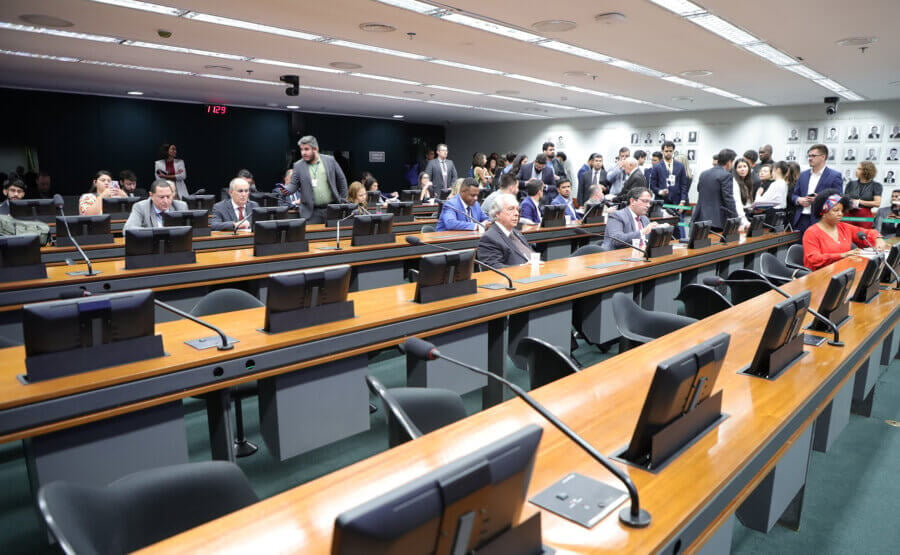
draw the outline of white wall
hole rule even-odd
[[[657,137],[662,130],[670,140],[680,130],[683,141],[677,150],[685,151],[692,147],[696,155],[693,167],[695,178],[691,191],[692,200],[696,200],[696,176],[711,165],[711,156],[723,148],[732,148],[739,154],[767,143],[773,145],[775,160],[785,159],[789,148],[796,148],[797,161],[806,168],[807,128],[816,128],[822,143],[829,127],[837,127],[840,138],[836,143],[826,143],[837,148],[836,158],[828,165],[844,173],[849,169],[854,179],[856,162],[843,162],[846,148],[854,148],[858,160],[863,160],[870,147],[878,148],[877,175],[876,180],[883,183],[888,170],[900,179],[900,163],[884,161],[891,147],[900,148],[900,140],[887,139],[894,126],[900,125],[900,101],[842,102],[836,115],[832,117],[825,116],[824,104],[796,106],[656,113],[652,114],[530,121],[510,123],[451,125],[447,126],[447,140],[451,157],[461,171],[469,166],[473,152],[517,152],[527,154],[532,160],[544,141],[564,142],[556,148],[566,152],[573,171],[577,171],[592,152],[602,152],[608,170],[621,145],[648,151],[658,150]],[[847,131],[852,125],[858,128],[861,139],[856,142],[846,141]],[[866,138],[872,124],[881,127],[881,139],[877,141]],[[884,185],[883,205],[889,204],[890,190],[898,186],[896,182]],[[697,145],[687,145],[688,131],[697,130]],[[799,140],[789,146],[790,129],[798,128]],[[636,132],[641,134],[641,144],[631,145],[631,135]],[[649,131],[655,144],[643,145],[643,139]]]

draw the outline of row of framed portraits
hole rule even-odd
[[[891,165],[900,164],[900,145],[865,144],[861,145],[852,144],[840,146],[829,146],[828,161],[832,163],[850,163],[862,161],[870,161],[876,164],[882,163]],[[773,154],[773,159],[791,161],[797,161],[806,162],[807,147],[789,143],[784,148],[782,157],[777,152]]]
[[[645,147],[644,150],[658,150],[665,141],[671,140],[676,146],[683,143],[694,145],[698,143],[698,130],[685,129],[687,130],[678,129],[676,130],[657,130],[653,131],[645,130],[636,130],[631,133],[630,138],[630,145],[634,147]]]
[[[808,143],[867,143],[889,141],[900,142],[900,123],[896,123],[889,127],[879,122],[865,122],[840,125],[808,126],[800,126],[792,127],[787,131],[787,144]]]
[[[883,169],[879,168],[874,180],[889,188],[895,188],[897,180],[900,175],[900,168],[894,167],[888,167]],[[857,179],[856,172],[856,165],[849,165],[843,164],[841,165],[832,165],[828,166],[838,171],[842,174],[845,185],[851,181]],[[888,197],[891,195],[888,192]]]

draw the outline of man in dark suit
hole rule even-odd
[[[433,190],[436,196],[442,189],[450,189],[458,177],[457,171],[453,162],[447,158],[449,150],[446,144],[438,144],[436,148],[437,158],[429,161],[424,172],[428,173],[433,185]]]
[[[611,250],[624,248],[635,239],[643,241],[649,231],[657,226],[655,222],[651,223],[647,215],[652,203],[652,193],[645,187],[636,187],[629,190],[627,194],[628,207],[609,213],[607,220],[604,240],[602,246],[603,250]]]
[[[298,142],[301,152],[301,159],[295,163],[290,183],[283,190],[285,195],[291,195],[299,190],[301,201],[299,208],[301,217],[306,219],[308,223],[326,223],[326,206],[331,203],[338,203],[346,198],[348,188],[346,178],[343,172],[334,157],[319,153],[319,146],[316,138],[309,135],[301,138]]]
[[[171,182],[161,179],[157,179],[151,184],[149,198],[136,202],[133,206],[123,229],[127,229],[154,227],[163,227],[162,212],[188,210],[186,202],[174,199],[175,192]]]
[[[549,204],[556,195],[556,181],[554,173],[547,157],[543,152],[536,156],[534,162],[521,166],[518,176],[520,190],[524,189],[528,181],[532,179],[538,179],[544,183],[544,202]]]
[[[119,175],[119,183],[122,190],[130,197],[137,197],[143,199],[148,198],[148,193],[145,189],[137,187],[137,178],[134,172],[126,169],[121,171]]]
[[[493,223],[479,240],[476,256],[478,260],[492,267],[499,268],[527,263],[534,252],[524,235],[516,229],[519,218],[519,208],[515,196],[504,193],[499,196],[493,205],[489,214]]]
[[[618,197],[620,199],[628,198],[630,190],[634,188],[647,187],[647,182],[644,172],[639,169],[637,160],[633,157],[628,157],[625,161],[623,167],[625,178],[622,191]]]
[[[650,174],[649,187],[656,196],[671,204],[686,203],[687,199],[689,186],[684,165],[674,159],[674,143],[668,140],[663,146],[662,152],[663,158],[660,162],[650,168]]]
[[[214,230],[250,230],[252,223],[252,209],[260,206],[254,201],[249,200],[250,185],[244,178],[233,178],[229,184],[229,198],[221,201],[213,205],[211,222],[210,227]]]
[[[827,189],[835,189],[839,192],[843,192],[843,181],[841,173],[826,166],[828,147],[823,144],[815,144],[808,149],[808,157],[810,168],[802,172],[792,193],[790,203],[796,206],[792,223],[793,229],[801,233],[818,220],[818,215],[811,214],[811,206],[816,194]]]
[[[520,208],[520,216],[524,226],[532,226],[528,229],[538,229],[542,220],[540,207],[544,192],[545,185],[538,179],[532,179],[527,182],[525,187],[526,197],[521,201]]]
[[[24,199],[26,194],[26,184],[21,180],[17,178],[7,181],[4,185],[3,192],[6,198],[0,205],[0,215],[10,215],[9,199],[18,200]]]
[[[711,221],[711,227],[717,230],[722,230],[726,218],[737,217],[733,193],[733,177],[731,173],[736,154],[732,149],[723,149],[717,156],[715,166],[702,172],[698,181],[698,200],[693,212],[693,221]]]
[[[604,191],[608,190],[607,172],[603,166],[603,158],[601,154],[597,153],[592,153],[589,159],[589,167],[580,172],[578,178],[578,184],[577,199],[579,206],[583,206],[590,196],[590,189],[591,185],[599,185]]]

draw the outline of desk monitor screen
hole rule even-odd
[[[252,208],[252,220],[255,230],[255,224],[260,221],[270,221],[286,219],[290,217],[288,211],[290,207],[286,206],[274,206],[262,207]]]
[[[764,228],[763,224],[765,220],[765,215],[761,214],[751,216],[749,222],[749,226],[747,232],[747,237],[754,237],[762,235],[764,232]]]
[[[191,227],[186,226],[178,227],[148,228],[136,228],[124,230],[125,240],[125,256],[129,256],[174,253],[192,250]]]
[[[56,224],[55,229],[57,246],[66,246],[72,244],[68,236],[69,232],[80,244],[89,244],[112,243],[113,239],[111,229],[111,216],[107,214],[90,216],[56,216]],[[68,233],[66,225],[68,223]]]
[[[810,303],[810,291],[805,291],[782,301],[774,306],[753,359],[746,373],[765,377],[772,377],[786,367],[777,368],[772,365],[772,355],[796,339],[800,331],[802,322]],[[789,363],[793,361],[785,361]]]
[[[249,193],[249,199],[258,203],[260,207],[276,207],[280,205],[280,201],[281,195],[276,193],[254,192]]]
[[[40,265],[42,264],[40,249],[40,236],[37,234],[23,234],[19,235],[0,236],[0,270],[17,267]]]
[[[526,495],[542,430],[537,425],[529,425],[523,429],[376,498],[341,514],[336,519],[331,555],[367,554],[372,555],[402,553],[431,554],[473,553],[518,523]]]
[[[708,240],[711,223],[709,220],[703,220],[701,221],[692,221],[690,225],[688,243],[688,248],[692,249],[699,248],[701,246],[709,246],[709,240]]]
[[[439,195],[439,199],[442,200],[447,200],[452,190],[449,188],[445,188],[440,190]]]
[[[586,204],[583,211],[584,215],[582,219],[582,224],[599,223],[603,223],[604,219],[603,215],[605,206],[602,202],[591,204]]]
[[[652,440],[654,435],[679,418],[687,414],[709,397],[716,379],[719,373],[730,342],[730,335],[721,333],[698,345],[659,363],[629,445],[623,455],[624,458],[640,466],[646,466],[650,463]]]
[[[141,200],[139,197],[110,197],[102,199],[103,211],[104,214],[117,215],[121,216],[130,214],[133,205]]]
[[[767,208],[764,214],[765,217],[764,222],[769,225],[778,228],[783,228],[786,217],[786,210],[782,208]]]
[[[649,231],[647,238],[647,249],[656,249],[668,245],[672,239],[673,231],[673,227],[667,224],[660,224]]]
[[[725,221],[722,233],[721,234],[727,237],[733,236],[738,234],[741,223],[740,217],[735,217],[733,218],[729,218]]]
[[[53,199],[9,199],[9,215],[16,219],[31,220],[52,221],[55,216],[59,214],[59,210],[55,205]]]
[[[893,268],[896,272],[900,264],[900,243],[894,243],[891,247],[889,252],[886,257],[886,263],[888,267]],[[883,269],[880,278],[878,282],[890,284],[895,280],[894,275],[887,267]]]
[[[319,268],[270,275],[268,281],[265,316],[265,330],[274,333],[324,322],[298,319],[293,326],[279,321],[285,318],[280,314],[300,312],[309,309],[330,309],[325,305],[334,305],[335,310],[338,304],[347,302],[351,276],[351,270],[349,264]]]
[[[163,223],[165,227],[177,227],[186,226],[191,227],[193,236],[201,236],[210,234],[209,216],[207,210],[184,210],[182,211],[168,211],[162,213]]]
[[[306,226],[307,220],[300,218],[298,219],[287,219],[256,222],[256,226],[254,236],[254,244],[268,244],[298,242],[305,241]]]
[[[449,284],[454,282],[465,281],[471,279],[474,267],[475,249],[470,250],[457,251],[424,255],[419,261],[419,273],[417,282],[419,287],[426,287]]]
[[[832,276],[817,311],[837,326],[841,325],[848,317],[849,304],[848,299],[856,274],[855,268],[850,268]],[[820,331],[831,331],[828,327],[817,319],[813,319],[809,329]]]
[[[370,244],[362,238],[369,237],[391,235],[393,232],[393,213],[379,214],[358,215],[353,218],[352,230],[352,244]],[[390,241],[393,242],[393,236]]]
[[[399,202],[409,202],[413,203],[419,201],[420,192],[419,190],[411,189],[400,190],[399,197]]]
[[[395,222],[408,222],[413,221],[413,207],[414,203],[411,201],[403,201],[399,202],[392,202],[388,203],[387,208],[388,213],[393,214]]]
[[[650,208],[648,211],[648,217],[652,219],[653,218],[659,218],[663,216],[663,207],[664,201],[659,199],[653,199]]]
[[[541,228],[558,227],[566,226],[565,215],[566,205],[550,204],[540,206],[541,212]]]
[[[181,199],[187,203],[189,209],[194,210],[204,210],[211,211],[216,200],[214,195],[197,194],[193,195],[186,195]]]
[[[881,260],[877,258],[869,258],[859,281],[850,301],[857,302],[867,303],[879,294],[879,286],[878,279],[882,271],[881,264]]]
[[[381,195],[379,191],[367,191],[367,205],[370,207],[374,207],[381,202]]]
[[[326,207],[326,227],[336,227],[338,222],[347,218],[353,214],[358,208],[357,204],[351,203],[343,203],[339,204],[328,204]]]

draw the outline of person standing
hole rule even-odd
[[[300,138],[298,142],[302,158],[295,163],[290,183],[283,189],[287,196],[300,191],[300,216],[306,219],[308,223],[326,223],[326,208],[328,204],[341,202],[346,197],[348,190],[346,177],[333,156],[320,154],[317,140],[314,136],[308,135]]]
[[[795,188],[791,194],[791,203],[797,207],[794,214],[792,224],[793,229],[802,233],[820,217],[812,213],[811,205],[816,194],[827,189],[834,189],[840,194],[843,190],[843,180],[840,172],[826,167],[828,147],[823,144],[815,144],[808,149],[808,157],[810,168],[801,172]]]
[[[189,194],[186,185],[186,171],[184,161],[177,158],[177,148],[175,144],[163,144],[160,149],[160,159],[156,160],[154,168],[155,174],[158,179],[163,179],[175,182],[177,198],[181,198]]]
[[[874,216],[874,212],[880,207],[881,203],[883,188],[882,184],[874,181],[877,171],[875,165],[869,161],[863,161],[858,164],[856,170],[857,179],[849,182],[844,194],[850,199],[851,206],[846,216],[868,218]],[[874,222],[856,222],[857,227],[868,229],[873,229]]]
[[[458,176],[457,171],[453,162],[447,158],[448,154],[448,148],[446,144],[438,144],[436,150],[437,158],[429,161],[425,170],[428,174],[435,188],[435,192],[438,193],[443,189],[448,188],[454,183]]]
[[[588,162],[588,167],[579,172],[578,181],[577,199],[579,206],[583,206],[591,196],[590,190],[592,185],[598,185],[605,192],[608,183],[607,178],[607,173],[603,165],[603,158],[601,154],[597,153],[592,153]]]
[[[716,165],[700,174],[698,182],[698,200],[693,213],[693,221],[711,221],[711,227],[718,231],[723,230],[725,219],[737,216],[735,209],[735,202],[733,194],[733,177],[731,173],[736,154],[732,149],[723,149],[716,157]]]

